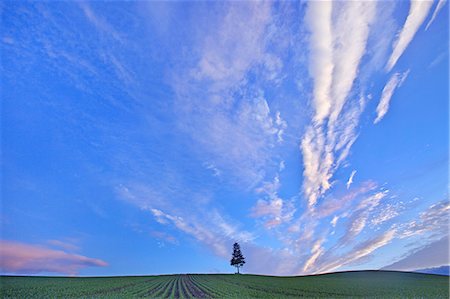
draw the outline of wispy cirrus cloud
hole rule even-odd
[[[275,146],[283,142],[283,135],[287,127],[287,123],[279,111],[271,108],[268,98],[265,94],[264,86],[257,82],[249,82],[248,76],[251,71],[257,69],[264,72],[270,71],[277,73],[282,65],[275,63],[268,63],[268,56],[270,61],[277,61],[277,57],[269,51],[267,33],[272,22],[272,5],[268,2],[229,2],[224,7],[223,13],[217,17],[221,20],[205,30],[201,40],[193,45],[197,55],[192,63],[184,63],[173,73],[169,83],[176,92],[176,111],[179,129],[195,141],[195,150],[202,158],[213,164],[217,170],[225,175],[236,178],[236,182],[251,190],[264,180],[267,165],[272,161],[272,152]]]
[[[357,171],[355,170],[353,170],[350,175],[348,180],[347,181],[346,186],[348,190],[353,182],[353,179]]]
[[[429,26],[432,24],[436,17],[439,12],[445,4],[448,1],[446,0],[439,0],[433,13],[431,18],[427,24],[425,28],[425,30],[428,30]]]
[[[331,179],[335,170],[346,157],[357,136],[355,129],[357,125],[359,116],[362,112],[365,101],[363,96],[356,105],[352,102],[352,108],[342,111],[346,103],[357,74],[361,59],[364,54],[369,34],[370,25],[374,20],[376,9],[376,2],[350,2],[342,3],[320,2],[310,2],[308,4],[306,20],[311,31],[310,46],[310,74],[314,82],[314,91],[313,95],[314,111],[313,123],[307,130],[301,142],[301,147],[304,163],[304,191],[310,207],[314,206],[319,196],[325,193],[331,186]],[[334,10],[339,11],[335,20],[332,14]],[[322,122],[327,119],[327,123]]]
[[[290,247],[295,248],[292,244],[298,244],[298,248],[310,247],[314,249],[307,255],[302,257],[297,272],[302,274],[332,271],[345,266],[350,266],[364,258],[366,262],[375,250],[389,244],[398,237],[399,229],[394,225],[385,225],[386,222],[398,216],[404,208],[402,204],[395,202],[395,197],[388,197],[389,191],[369,181],[358,186],[343,196],[335,198],[331,196],[318,204],[314,210],[305,212],[298,224],[300,228]],[[328,226],[321,226],[325,219],[330,222]],[[385,229],[379,230],[383,224]],[[385,231],[391,231],[387,236]]]
[[[310,268],[323,253],[324,251],[323,247],[321,247],[321,246],[324,241],[323,237],[322,239],[317,240],[312,247],[311,251],[311,255],[309,257],[306,261],[303,267],[303,272],[308,272]]]
[[[229,254],[229,247],[233,241],[248,242],[254,237],[249,233],[240,231],[234,226],[226,222],[222,216],[216,211],[211,211],[209,218],[207,221],[197,219],[194,217],[185,218],[177,215],[172,215],[157,209],[150,209],[153,215],[161,224],[172,225],[181,231],[193,237],[198,241],[211,248],[214,253],[221,257],[226,258]]]
[[[266,218],[265,227],[270,229],[279,225],[283,223],[289,222],[293,217],[296,210],[291,202],[286,202],[282,199],[278,197],[270,199],[265,200],[260,198],[252,209],[251,217],[258,218]]]
[[[72,241],[72,242],[68,240],[57,240],[53,239],[47,241],[48,244],[65,250],[71,252],[75,252],[80,250],[80,247]]]
[[[96,14],[89,4],[86,2],[78,2],[77,4],[91,24],[95,26],[97,30],[112,37],[123,44],[124,40],[121,34],[116,30],[113,27],[109,22],[102,17]]]
[[[229,219],[215,207],[212,207],[208,199],[203,198],[203,194],[195,194],[186,190],[183,195],[177,188],[174,193],[164,193],[164,190],[154,190],[147,185],[139,185],[121,186],[117,187],[117,193],[121,200],[133,205],[142,210],[147,212],[154,218],[156,222],[168,228],[179,230],[189,236],[202,243],[209,248],[217,255],[224,258],[228,256],[229,246],[236,240],[243,242],[251,242],[254,238],[253,234],[240,228],[237,222]],[[170,200],[171,194],[178,197],[179,201],[184,202],[190,201],[189,207],[182,205],[177,201]],[[173,181],[172,185],[182,189],[184,188],[181,182]],[[172,244],[176,241],[172,239]],[[159,236],[166,238],[168,236]]]
[[[395,230],[389,230],[377,236],[367,240],[355,246],[349,251],[339,255],[334,254],[331,252],[318,262],[315,268],[315,272],[321,273],[322,272],[330,272],[344,266],[349,265],[369,255],[378,249],[390,243],[393,239],[395,235]]]
[[[390,102],[391,99],[395,90],[401,86],[406,79],[409,73],[408,69],[405,73],[394,73],[391,77],[386,85],[383,89],[380,101],[376,109],[377,115],[374,121],[374,125],[381,121],[388,111]]]
[[[346,246],[349,241],[354,241],[354,238],[362,232],[366,225],[369,217],[372,212],[379,206],[382,199],[385,198],[388,192],[385,190],[376,193],[360,201],[356,207],[353,207],[352,214],[348,222],[346,231],[342,238],[339,240],[338,245],[341,246]]]
[[[82,255],[65,252],[66,251],[52,249],[41,245],[29,244],[6,240],[0,240],[0,267],[3,273],[32,274],[45,272],[62,273],[62,274],[75,275],[82,269],[88,267],[104,267],[109,264],[103,260],[87,257]]]
[[[388,72],[391,71],[407,47],[414,37],[416,33],[422,24],[424,22],[433,3],[433,1],[420,1],[410,0],[410,10],[404,25],[396,41],[395,41],[392,53],[386,65],[386,69]]]
[[[378,186],[375,182],[371,181],[365,181],[355,188],[341,196],[334,196],[321,203],[318,208],[314,211],[313,216],[320,218],[327,217],[341,210],[347,210],[350,206],[355,205],[355,201],[361,196],[365,195],[375,190]]]
[[[271,22],[271,5],[268,3],[260,2],[258,3],[251,3],[231,4],[226,7],[226,12],[219,26],[215,32],[206,36],[201,47],[200,59],[197,65],[193,70],[193,77],[199,80],[204,80],[209,81],[213,90],[216,91],[235,85],[241,81],[253,64],[257,63],[264,59],[265,51],[265,45],[264,34],[266,31],[266,26]],[[242,22],[245,18],[247,22]]]
[[[448,232],[448,220],[450,209],[450,203],[447,199],[434,204],[429,207],[424,211],[420,213],[418,219],[413,220],[409,222],[396,225],[399,231],[398,236],[400,238],[410,237],[416,235],[431,234],[431,237],[436,236],[440,236]]]
[[[383,205],[379,207],[376,214],[371,218],[370,225],[373,227],[377,227],[386,222],[399,216],[401,212],[403,212],[405,208],[401,202],[397,203],[388,203]]]
[[[308,7],[306,15],[306,21],[312,33],[310,39],[310,50],[313,62],[309,64],[309,69],[314,81],[314,95],[313,99],[315,111],[314,120],[320,124],[328,115],[331,108],[331,88],[334,68],[333,53],[332,15],[333,2],[327,1],[325,2],[312,2],[308,3]]]
[[[277,226],[283,223],[291,221],[296,211],[292,201],[288,201],[284,200],[278,195],[278,191],[281,186],[278,172],[277,174],[272,182],[264,182],[261,187],[257,188],[256,192],[264,197],[264,199],[259,199],[253,207],[250,216],[254,218],[264,218],[265,220],[264,226],[269,229]]]

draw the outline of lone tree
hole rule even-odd
[[[240,245],[238,243],[234,243],[233,248],[233,252],[232,257],[230,262],[231,266],[233,266],[237,268],[237,274],[239,274],[239,268],[243,266],[245,263],[245,259],[240,249]]]

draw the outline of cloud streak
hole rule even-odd
[[[448,1],[446,0],[439,0],[437,5],[433,13],[431,18],[427,24],[425,28],[425,30],[428,30],[429,26],[432,24],[436,17],[439,12],[445,4]]]
[[[47,272],[75,275],[82,269],[88,267],[104,267],[109,264],[105,261],[63,251],[51,249],[40,245],[29,244],[5,240],[0,240],[0,267],[3,273],[32,274]]]
[[[193,237],[198,241],[209,247],[217,255],[223,258],[228,257],[230,244],[234,241],[244,242],[248,242],[253,238],[251,234],[246,232],[239,232],[237,228],[227,223],[217,211],[211,211],[208,221],[200,221],[194,217],[185,218],[180,216],[169,214],[163,211],[156,209],[151,209],[151,212],[159,223],[167,225],[172,225],[181,231]]]
[[[349,189],[352,183],[353,183],[353,179],[357,171],[355,170],[354,169],[351,173],[349,178],[346,184],[347,189]]]
[[[381,121],[388,111],[390,102],[392,97],[395,90],[401,86],[406,79],[409,73],[409,70],[403,73],[396,73],[392,75],[388,82],[383,89],[380,101],[376,109],[377,115],[374,121],[374,125]]]
[[[288,125],[278,110],[272,109],[263,87],[256,83],[249,83],[248,74],[256,70],[267,71],[267,57],[277,61],[277,57],[268,50],[268,32],[273,20],[271,2],[230,2],[225,5],[223,14],[218,16],[219,22],[205,31],[201,40],[194,45],[195,53],[199,53],[192,63],[185,63],[172,76],[170,84],[176,92],[176,112],[179,129],[193,139],[197,153],[206,162],[215,166],[221,174],[236,179],[236,185],[241,185],[251,190],[264,180],[265,169],[272,160],[274,147],[282,145],[285,131]]]
[[[314,101],[315,113],[314,120],[320,124],[329,114],[331,106],[331,99],[330,90],[332,82],[334,65],[333,60],[333,46],[332,23],[332,15],[333,1],[328,1],[322,2],[316,1],[308,3],[306,17],[306,21],[312,33],[310,39],[310,54],[313,61],[309,67],[311,75],[314,81]]]
[[[310,207],[315,205],[318,198],[326,192],[331,186],[331,180],[335,171],[348,154],[357,137],[355,130],[358,123],[359,116],[362,112],[365,104],[365,99],[361,96],[359,102],[351,101],[351,106],[343,111],[357,74],[361,59],[364,54],[369,34],[369,28],[375,17],[376,2],[341,2],[337,3],[325,2],[309,2],[306,21],[310,28],[311,36],[309,44],[310,50],[310,74],[314,82],[313,100],[315,112],[311,126],[307,129],[301,142],[304,168],[304,181],[303,188]],[[336,19],[332,18],[334,9],[338,12]],[[327,124],[323,121],[327,119]]]
[[[427,210],[424,211],[419,214],[419,218],[411,221],[407,223],[397,225],[399,231],[398,236],[400,238],[404,238],[413,236],[418,235],[427,234],[431,234],[437,236],[441,236],[447,232],[448,232],[448,218],[450,210],[450,203],[448,200],[444,200],[430,206]]]
[[[348,252],[339,256],[331,254],[329,255],[316,266],[316,272],[330,272],[342,267],[350,264],[356,262],[372,253],[378,249],[390,243],[393,239],[395,235],[395,230],[389,230],[384,233],[380,235],[361,243],[357,245]]]
[[[393,50],[391,55],[386,65],[386,69],[388,72],[391,71],[399,59],[414,37],[416,33],[422,24],[424,22],[433,3],[433,1],[422,1],[410,0],[410,10],[404,25],[396,41],[395,41]]]

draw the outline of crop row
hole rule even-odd
[[[58,277],[16,277],[0,276],[0,298],[148,298],[174,298],[178,299],[197,298],[269,298],[330,297],[336,298],[343,297],[366,297],[371,296],[387,298],[435,297],[440,298],[449,298],[449,282],[447,278],[420,274],[366,272],[368,273],[341,273],[304,277],[276,277],[249,275],[171,275],[130,277],[78,278]]]
[[[209,298],[213,297],[209,291],[196,283],[191,275],[170,275],[166,276],[142,277],[89,278],[58,278],[36,277],[1,277],[0,298],[78,298],[82,297],[87,298],[128,297],[165,298],[178,298],[182,299],[193,298]]]

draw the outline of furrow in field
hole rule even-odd
[[[134,282],[136,283],[131,283],[125,284],[121,286],[111,288],[107,288],[90,293],[89,295],[92,296],[104,295],[112,293],[119,293],[123,291],[128,288],[132,287],[136,285],[141,282]],[[151,279],[147,281],[151,281],[153,279]]]
[[[142,295],[146,297],[149,296],[153,295],[164,285],[165,281],[160,281],[154,285],[148,286],[145,291]],[[141,295],[140,293],[139,295]]]
[[[157,287],[156,287],[147,292],[146,296],[151,298],[155,298],[159,297],[164,294],[164,292],[167,287],[171,282],[170,278],[166,277],[165,278]]]
[[[189,297],[198,298],[207,298],[211,297],[208,293],[197,285],[192,281],[191,275],[185,275],[184,278],[184,282],[186,290],[189,294]]]
[[[297,296],[301,295],[301,293],[284,290],[282,291],[268,287],[263,286],[259,285],[254,285],[253,286],[251,282],[235,282],[225,278],[223,282],[230,285],[230,288],[243,288],[251,290],[258,292],[269,293],[287,296]]]
[[[189,293],[186,287],[186,276],[188,276],[184,274],[180,276],[180,289],[181,297],[184,298],[190,298],[192,297]]]
[[[175,283],[174,285],[173,296],[175,299],[179,299],[180,297],[180,275],[176,275],[175,277],[176,277]]]
[[[174,288],[176,288],[176,278],[175,276],[171,276],[170,282],[169,284],[164,291],[164,293],[162,295],[163,298],[171,298],[172,295],[174,291]]]
[[[293,288],[282,290],[278,289],[264,286],[251,282],[246,281],[240,282],[235,282],[225,278],[224,277],[223,282],[233,285],[237,286],[239,288],[244,288],[252,290],[257,292],[268,293],[276,294],[282,296],[316,296],[337,297],[348,296],[348,295],[316,290],[313,291],[299,288],[291,289]]]
[[[157,287],[162,283],[163,283],[160,278],[156,278],[150,281],[146,281],[142,282],[140,286],[133,291],[132,295],[138,297],[142,297],[147,295],[149,291],[149,289],[151,290],[156,288]]]
[[[206,296],[206,298],[213,298],[215,297],[220,298],[226,295],[222,292],[208,285],[208,283],[212,282],[213,284],[212,280],[208,279],[203,276],[199,276],[193,275],[189,277],[191,278],[191,280],[195,287],[196,287],[202,291]]]

